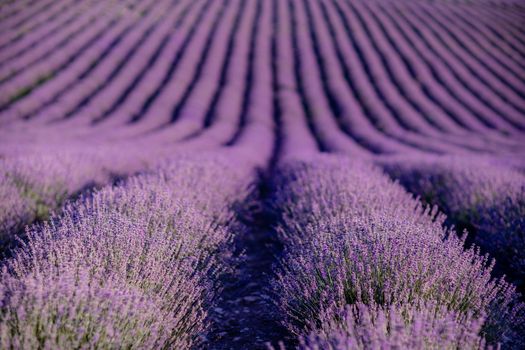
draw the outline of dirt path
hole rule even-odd
[[[261,203],[265,202],[266,190],[262,188],[254,205],[247,210],[248,215],[242,215],[246,230],[240,230],[234,242],[234,254],[225,262],[232,265],[232,270],[222,275],[219,279],[225,288],[219,297],[217,306],[209,312],[212,325],[205,348],[210,349],[267,349],[266,343],[277,344],[278,341],[288,337],[287,331],[280,323],[282,317],[273,301],[273,293],[271,289],[271,282],[275,275],[272,268],[282,252],[282,247],[275,233],[272,229],[273,218],[265,212]]]

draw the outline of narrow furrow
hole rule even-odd
[[[243,228],[238,229],[233,244],[233,254],[227,260],[232,269],[219,278],[225,289],[219,296],[217,307],[211,313],[212,324],[206,348],[215,349],[266,349],[266,343],[275,343],[289,336],[280,323],[281,317],[273,301],[275,293],[269,286],[274,277],[273,268],[282,249],[273,229],[273,218],[268,216],[264,204],[268,196],[267,182],[274,163],[278,157],[280,138],[277,127],[279,122],[278,110],[272,112],[272,101],[276,103],[276,91],[271,89],[276,85],[277,63],[276,33],[278,26],[277,1],[269,2],[261,0],[251,3],[250,17],[251,29],[246,31],[249,35],[246,57],[249,61],[243,76],[246,85],[244,89],[247,93],[238,92],[243,98],[239,111],[246,114],[243,126],[240,115],[234,142],[229,141],[224,145],[229,149],[247,153],[247,157],[260,159],[260,177],[251,197],[239,209],[238,216]],[[259,105],[265,109],[265,113],[257,114]],[[265,104],[258,98],[253,98],[259,93],[265,100]],[[263,131],[271,134],[260,136]],[[249,85],[257,86],[256,90]]]

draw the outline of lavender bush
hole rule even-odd
[[[459,316],[455,313],[432,305],[418,308],[409,305],[401,310],[390,306],[385,309],[378,306],[370,306],[362,304],[356,304],[345,308],[342,313],[335,322],[332,315],[327,315],[321,329],[300,339],[300,348],[306,350],[338,350],[361,349],[483,349],[487,346],[479,334],[483,322],[482,318],[473,318],[468,315]]]
[[[9,294],[3,296],[3,313],[0,334],[2,348],[19,348],[23,349],[38,348],[84,348],[89,344],[102,348],[135,348],[156,348],[168,343],[170,330],[177,326],[176,316],[160,308],[158,303],[138,289],[113,280],[110,276],[92,276],[88,273],[67,271],[58,276],[30,275],[23,279],[11,278],[3,281],[5,291]],[[178,347],[188,346],[186,342],[178,341],[172,344]]]
[[[47,156],[35,157],[18,157],[14,159],[0,159],[0,174],[1,202],[12,209],[4,211],[0,215],[1,236],[5,239],[15,232],[21,229],[24,225],[29,224],[34,220],[47,218],[52,210],[56,208],[65,200],[72,189],[78,188],[91,179],[90,175],[93,169],[89,167],[82,169],[75,168],[73,162],[69,162],[61,157]],[[80,181],[69,186],[65,182],[71,178],[74,182],[75,176],[72,172],[78,169],[77,178],[82,174]]]
[[[71,150],[62,151],[52,146],[38,148],[30,147],[16,147],[4,149],[5,157],[0,158],[0,206],[5,207],[0,213],[0,240],[13,240],[13,235],[35,221],[39,221],[47,219],[53,211],[58,210],[67,199],[87,189],[92,189],[106,184],[116,177],[130,174],[140,169],[158,167],[159,160],[151,158],[151,154],[161,154],[156,147],[149,147],[141,149],[135,146],[129,147],[125,154],[121,154],[117,148],[106,145],[102,145],[86,151],[71,145]]]
[[[143,341],[131,344],[131,348],[150,348],[165,347],[188,348],[197,342],[205,329],[205,312],[203,305],[212,301],[215,287],[211,279],[219,267],[214,255],[218,248],[229,241],[231,234],[222,218],[230,218],[231,214],[220,214],[221,210],[227,212],[236,198],[241,200],[246,193],[248,180],[238,182],[242,167],[235,169],[226,167],[224,161],[190,160],[175,161],[161,171],[138,176],[117,187],[109,187],[66,206],[62,215],[28,232],[29,240],[4,267],[2,278],[2,310],[0,322],[6,346],[19,343],[26,349],[32,345],[68,348],[75,346],[86,347],[102,347],[116,341],[115,333],[122,339],[133,339],[138,334]],[[61,313],[60,305],[74,308],[63,318],[62,327],[53,313]],[[102,320],[96,328],[84,327],[84,323],[96,319]],[[231,176],[218,178],[204,175],[217,171]],[[114,305],[106,305],[104,295],[116,297]],[[208,189],[224,189],[208,198]],[[48,283],[57,283],[56,290],[47,290]],[[126,310],[130,317],[119,319],[122,310]],[[16,318],[20,311],[28,317],[21,319]],[[197,179],[201,190],[193,187]],[[148,312],[142,313],[142,308],[148,308]],[[83,292],[75,294],[77,287]]]
[[[358,304],[401,307],[409,305],[418,308],[430,302],[438,308],[444,307],[460,315],[487,316],[481,333],[489,343],[497,342],[519,344],[519,336],[524,326],[523,305],[519,303],[514,288],[503,281],[492,280],[490,274],[492,267],[487,258],[479,255],[477,248],[463,249],[464,239],[443,228],[444,216],[431,209],[423,207],[399,186],[393,183],[373,166],[339,157],[321,156],[314,160],[290,162],[280,168],[275,183],[274,208],[281,211],[281,223],[277,229],[288,246],[276,287],[281,293],[280,304],[287,317],[286,325],[299,336],[323,325],[319,315],[330,310],[334,316],[348,305]]]
[[[495,257],[503,271],[520,284],[525,277],[525,176],[509,168],[495,164],[488,159],[480,158],[450,157],[426,158],[405,157],[400,160],[388,161],[383,164],[386,171],[410,191],[420,196],[425,202],[436,205],[448,215],[453,223],[468,226],[474,242]]]

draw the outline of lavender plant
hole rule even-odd
[[[8,238],[8,232],[12,232],[18,229],[22,223],[30,221],[32,217],[31,213],[34,213],[35,209],[33,208],[34,204],[29,199],[22,196],[11,179],[4,174],[0,174],[0,245]]]
[[[449,311],[445,308],[437,308],[433,305],[419,307],[407,306],[400,310],[390,306],[385,309],[376,305],[372,306],[359,303],[345,308],[336,321],[334,321],[333,315],[326,315],[326,322],[322,322],[322,328],[300,339],[300,348],[304,350],[338,350],[361,349],[485,349],[486,343],[479,335],[484,318],[474,318],[467,315],[458,316],[455,312]]]
[[[110,276],[93,276],[85,271],[63,271],[60,276],[35,274],[28,276],[22,280],[15,278],[4,280],[4,290],[9,293],[3,296],[2,321],[0,325],[0,343],[3,349],[16,348],[22,349],[49,348],[85,348],[87,344],[93,344],[100,348],[157,348],[168,342],[169,330],[176,327],[178,321],[175,315],[159,307],[159,303],[150,296],[146,296],[141,290],[115,280]],[[185,342],[179,341],[172,344],[179,348],[189,345]]]
[[[479,158],[449,157],[433,158],[404,158],[396,161],[384,162],[384,169],[410,191],[420,196],[426,202],[437,206],[447,214],[454,223],[469,227],[472,240],[496,258],[501,269],[517,283],[522,282],[525,278],[525,177],[518,172],[509,168],[493,164],[490,160]]]
[[[217,286],[211,280],[220,267],[215,256],[220,246],[228,242],[232,234],[225,223],[217,219],[233,216],[219,212],[231,210],[230,204],[246,195],[248,178],[241,182],[236,181],[249,167],[229,168],[223,163],[196,158],[192,161],[173,161],[172,168],[176,173],[158,171],[138,176],[116,187],[109,187],[67,205],[62,214],[28,232],[28,241],[4,267],[2,277],[3,286],[0,319],[5,344],[23,344],[22,348],[30,348],[32,343],[57,348],[86,347],[103,347],[118,339],[133,339],[138,336],[143,342],[130,343],[130,348],[188,348],[197,344],[205,329],[205,304],[211,303]],[[107,306],[99,295],[114,295],[118,299],[113,307]],[[62,318],[55,315],[60,304],[73,310]],[[220,170],[229,177],[198,176],[207,172]],[[193,187],[194,181],[186,181],[178,176],[199,179],[200,190]],[[203,213],[202,203],[206,203],[218,211]],[[98,328],[85,327],[85,322],[100,320]],[[209,197],[208,189],[218,189],[217,185],[224,190]],[[57,283],[57,287],[48,293],[45,286],[50,283]],[[29,317],[17,319],[17,310],[22,310]],[[130,317],[118,318],[124,309]],[[73,292],[78,286],[85,294]],[[144,305],[136,300],[144,300],[152,305]],[[142,313],[142,307],[148,308],[148,312]]]
[[[0,236],[7,238],[15,232],[20,230],[26,225],[36,220],[47,219],[53,210],[57,209],[69,196],[92,183],[104,183],[108,181],[108,173],[104,169],[103,163],[97,155],[86,153],[56,153],[48,155],[18,156],[0,159],[0,201],[12,209],[0,213]]]
[[[373,166],[339,157],[321,156],[314,160],[290,162],[280,167],[274,186],[274,209],[281,211],[280,225],[277,230],[288,246],[276,287],[282,293],[279,303],[287,316],[286,324],[295,334],[302,335],[322,326],[324,321],[318,316],[330,308],[335,315],[347,305],[359,304],[401,307],[410,306],[418,309],[431,302],[437,309],[443,307],[460,315],[471,315],[475,318],[487,315],[481,332],[489,343],[519,344],[525,320],[523,314],[524,308],[512,286],[503,281],[492,280],[490,274],[492,265],[486,256],[480,256],[476,247],[464,250],[464,239],[443,228],[445,217],[433,209],[423,207],[399,186],[393,183]]]
[[[114,176],[128,175],[142,168],[153,168],[158,167],[158,160],[145,160],[144,151],[132,147],[124,154],[120,154],[113,147],[101,145],[88,151],[81,150],[74,147],[67,151],[61,151],[52,146],[35,149],[18,149],[14,147],[6,158],[0,158],[0,206],[5,207],[0,213],[0,239],[6,240],[13,239],[14,234],[22,230],[26,225],[49,218],[52,212],[59,209],[67,199],[83,190],[107,184]],[[148,147],[151,154],[156,152],[155,147]]]

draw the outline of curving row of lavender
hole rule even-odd
[[[313,155],[313,159],[290,161],[278,169],[274,182],[272,208],[280,218],[277,230],[285,244],[285,256],[276,283],[276,290],[280,291],[279,303],[286,317],[286,324],[293,333],[302,336],[301,348],[316,349],[390,348],[484,348],[486,344],[500,344],[505,348],[519,348],[525,344],[525,307],[511,284],[491,278],[492,263],[475,248],[464,249],[464,240],[453,231],[443,227],[444,217],[419,202],[371,165],[343,157]]]
[[[466,228],[472,241],[497,260],[499,270],[507,275],[522,288],[525,280],[525,263],[523,251],[525,243],[525,175],[516,170],[499,166],[493,161],[481,158],[468,159],[453,157],[446,158],[406,159],[385,162],[384,169],[410,191],[419,195],[424,202],[438,206],[448,215],[451,222],[462,228]]]
[[[307,349],[448,348],[525,347],[525,309],[523,302],[525,267],[525,6],[518,0],[451,1],[325,0],[58,0],[22,0],[0,2],[0,248],[2,275],[0,282],[0,348],[266,348],[265,342]]]
[[[67,205],[60,216],[51,218],[49,222],[28,231],[28,240],[5,265],[2,274],[0,333],[3,348],[106,348],[121,347],[144,348],[187,348],[197,345],[205,330],[206,306],[212,302],[216,287],[212,277],[222,268],[216,255],[220,249],[230,241],[232,234],[230,224],[234,202],[243,200],[249,191],[250,167],[241,163],[234,164],[220,156],[198,157],[180,158],[167,162],[154,171],[130,178],[120,185],[107,187]]]

